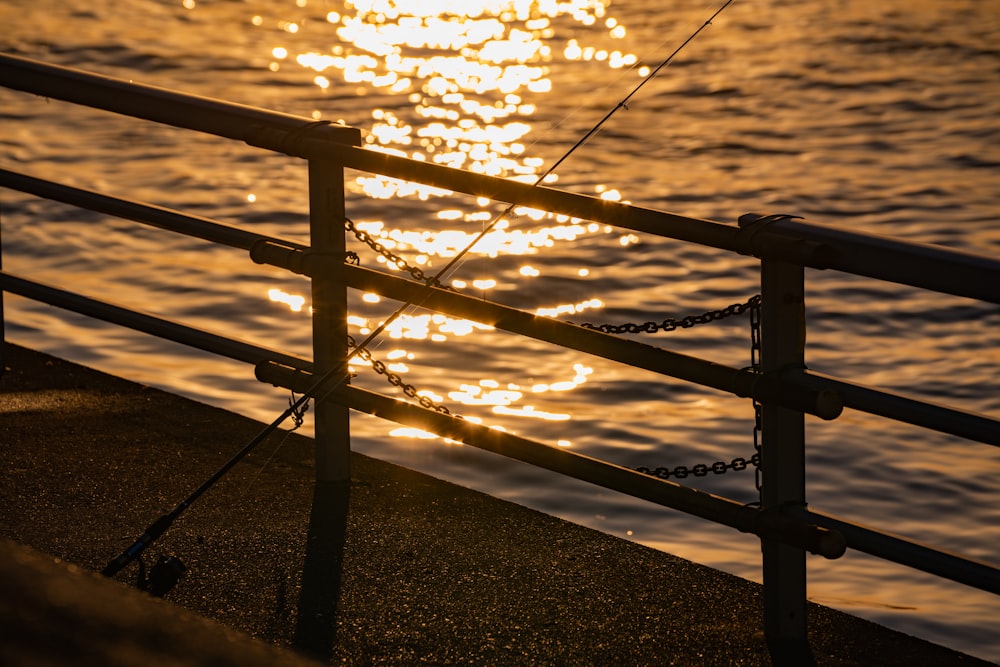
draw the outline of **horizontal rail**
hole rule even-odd
[[[283,138],[270,149],[285,152],[299,133],[307,131],[313,136],[322,137],[333,145],[356,145],[361,143],[360,129],[326,123],[321,123],[302,117],[193,95],[45,63],[7,54],[0,54],[0,85],[10,88],[176,127],[193,130],[241,141],[265,127],[284,132]]]
[[[76,206],[85,209],[111,215],[231,247],[248,250],[261,240],[272,238],[223,224],[215,220],[183,213],[170,209],[149,204],[105,195],[94,191],[60,184],[0,168],[0,185],[44,198]],[[288,245],[302,248],[306,247],[287,241],[280,241]]]
[[[810,408],[824,418],[834,418],[838,412],[839,403],[834,395],[822,392],[805,393],[791,385],[783,386],[777,380],[624,339],[620,339],[588,329],[546,318],[535,317],[512,308],[493,304],[443,290],[438,290],[456,299],[447,300],[473,306],[473,312],[460,308],[457,315],[478,321],[487,320],[498,311],[522,321],[512,323],[501,318],[493,324],[502,329],[516,331],[526,328],[525,334],[550,342],[682,379],[689,375],[707,374],[711,380],[720,384],[719,389],[763,401],[798,403],[811,401],[811,406],[798,405],[797,409]],[[260,361],[246,355],[257,353],[255,349],[228,339],[217,341],[215,334],[205,338],[196,330],[162,319],[0,271],[0,289],[79,313],[186,344],[202,350],[216,351],[213,346],[219,345],[226,349],[225,356],[251,363]],[[397,281],[421,288],[419,284],[356,267],[346,266],[347,275],[368,275],[373,281],[348,281],[352,287],[375,291],[379,287]],[[560,338],[568,332],[581,333],[585,343],[576,345]],[[297,368],[297,360],[287,359],[281,362]],[[434,304],[424,304],[433,309]]]
[[[352,408],[387,419],[437,432],[443,436],[568,475],[723,524],[747,532],[790,543],[829,558],[839,557],[843,552],[843,540],[833,531],[813,527],[772,514],[763,514],[756,508],[601,461],[508,434],[347,385],[334,388],[330,398]],[[292,356],[47,286],[0,272],[0,286],[3,290],[237,360],[253,364],[260,370],[278,364],[279,373],[259,371],[262,380],[304,391],[313,380],[308,361]],[[289,382],[285,378],[297,378],[299,382]]]
[[[739,231],[735,226],[636,206],[552,188],[499,178],[360,148],[349,147],[339,151],[339,157],[347,167],[420,183],[496,201],[512,203],[586,220],[601,222],[623,228],[741,253],[741,241]],[[311,157],[330,153],[310,137],[301,143],[303,151]],[[788,259],[802,260],[806,259],[796,254]]]
[[[1000,421],[981,414],[956,409],[882,390],[878,390],[810,371],[795,370],[786,372],[782,375],[816,391],[828,390],[836,393],[847,407],[888,418],[990,445],[1000,446]]]
[[[747,255],[751,254],[744,235],[736,226],[607,200],[600,198],[463,170],[354,146],[333,146],[328,140],[305,133],[295,141],[294,148],[289,154],[306,159],[334,159],[346,167],[418,183],[487,199],[530,207],[575,218],[600,222],[618,227],[698,244]],[[823,263],[815,255],[822,249],[810,244],[791,242],[786,244],[772,243],[769,249],[770,256],[809,265]],[[246,139],[251,145],[263,147],[273,146],[281,141],[281,132],[268,128],[260,128],[257,134]]]
[[[691,381],[744,397],[751,397],[763,402],[773,402],[827,419],[838,417],[842,406],[833,392],[808,390],[770,375],[763,376],[747,370],[741,370],[553,319],[534,315],[525,311],[357,266],[330,263],[323,257],[264,241],[250,251],[254,261],[283,267],[310,275],[325,271],[337,271],[343,283],[355,289],[374,292],[391,299],[450,314],[515,333],[676,378]]]
[[[171,91],[0,53],[0,85],[144,119],[244,141],[249,144],[307,158],[333,159],[349,167],[506,202],[518,204],[744,254],[795,262],[813,268],[837,270],[1000,304],[1000,262],[988,257],[792,220],[785,216],[743,215],[740,227],[653,210],[461,170],[360,148],[360,131],[310,119]]]
[[[336,158],[345,166],[499,201],[524,205],[543,210],[762,258],[786,261],[818,269],[831,269],[959,296],[1000,304],[1000,260],[932,245],[915,243],[792,220],[789,216],[762,216],[750,213],[741,218],[739,228],[712,221],[687,217],[536,185],[498,178],[356,147],[337,147]],[[306,135],[297,145],[295,155],[309,159],[332,157],[329,141]],[[277,140],[260,137],[261,145]]]
[[[844,553],[844,541],[835,531],[823,530],[797,520],[789,520],[777,513],[762,512],[757,508],[563,449],[551,446],[471,422],[346,384],[339,384],[320,396],[361,412],[418,428],[495,453],[706,519],[746,532],[781,541],[829,558],[837,558]],[[257,379],[302,393],[309,391],[316,380],[311,373],[270,363],[257,365]]]
[[[822,513],[809,510],[803,507],[787,507],[782,514],[807,522],[825,526],[845,536],[847,547],[893,562],[992,593],[1000,595],[1000,570],[988,564],[935,549],[900,537],[877,531]]]
[[[734,226],[609,202],[601,199],[547,188],[536,188],[522,183],[360,149],[354,151],[351,146],[360,144],[360,130],[317,122],[311,119],[194,96],[0,53],[0,84],[15,89],[130,116],[240,140],[254,146],[298,156],[340,160],[347,166],[498,200],[536,206],[575,217],[612,222],[620,226],[681,239],[738,252],[738,230]]]
[[[307,246],[242,230],[207,218],[185,214],[166,208],[110,196],[85,189],[60,184],[0,168],[0,185],[45,198],[112,215],[236,248],[249,250],[266,241],[291,249],[307,251]],[[840,396],[844,406],[991,445],[1000,445],[1000,422],[985,416],[855,384],[810,371],[786,371],[784,375],[799,385],[818,391],[831,391]]]
[[[392,276],[356,267],[344,266],[345,282],[356,289],[377,291],[391,298],[457,314],[463,317],[663,374],[702,383],[721,390],[767,402],[774,401],[830,420],[839,414],[840,404],[835,395],[826,391],[805,391],[774,378],[724,366],[555,320],[537,317],[516,309],[424,286]],[[53,183],[0,168],[0,183],[23,191],[231,246],[251,250],[255,260],[307,273],[326,268],[291,266],[288,258],[295,258],[293,264],[300,265],[309,251],[301,245],[236,229],[211,220],[133,201],[108,196],[87,190]],[[71,294],[65,291],[61,298],[69,299]],[[115,317],[124,318],[124,312],[118,312]],[[19,289],[28,289],[26,280]],[[53,299],[52,287],[46,293]]]
[[[168,320],[29,280],[0,271],[0,291],[5,291],[84,315],[122,326],[195,348],[254,365],[267,360],[271,360],[296,368],[304,368],[308,363],[296,357],[225,337]]]
[[[768,256],[770,246],[784,248],[796,241],[819,249],[814,256],[817,262],[804,264],[818,269],[832,268],[843,272],[1000,304],[1000,260],[993,258],[932,245],[910,242],[810,223],[788,216],[763,216],[751,213],[740,217],[741,231],[746,232],[746,243],[751,254],[760,257]]]

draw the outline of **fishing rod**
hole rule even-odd
[[[415,300],[401,304],[397,309],[333,367],[327,370],[279,415],[267,425],[186,498],[147,527],[135,542],[107,564],[102,571],[103,576],[111,577],[135,560],[181,516],[183,512],[279,428],[288,418],[302,414],[309,400],[324,401],[333,393],[348,371],[348,363],[369,346],[396,320],[408,309],[420,303]],[[538,186],[573,154],[599,132],[608,121],[620,110],[627,110],[629,101],[649,82],[672,63],[675,57],[736,0],[727,0],[712,15],[612,108],[571,147],[536,179],[532,186]],[[158,595],[162,595],[174,585],[186,568],[176,557],[171,556],[159,560],[152,570],[148,581],[140,559],[140,586]],[[516,204],[512,203],[495,217],[438,272],[424,281],[424,289],[436,286],[477,244],[514,210]],[[328,388],[328,384],[335,379],[339,381]]]

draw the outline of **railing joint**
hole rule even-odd
[[[312,277],[329,277],[338,265],[346,261],[354,261],[358,258],[353,252],[321,251],[308,247],[303,247],[269,238],[261,238],[253,243],[249,251],[250,258],[257,264],[263,264],[285,269],[297,274]]]
[[[307,150],[306,141],[330,141],[332,145],[349,146],[360,146],[360,140],[346,142],[337,135],[347,128],[342,125],[325,120],[306,121],[297,127],[289,128],[278,127],[261,124],[252,125],[247,128],[243,139],[248,145],[281,153],[293,157],[308,159],[313,156],[314,151]],[[325,130],[325,128],[337,128],[334,130]]]
[[[802,220],[801,216],[786,214],[772,214],[746,213],[738,219],[740,229],[737,235],[738,251],[742,254],[764,259],[780,260],[814,268],[825,269],[829,264],[829,258],[832,248],[826,244],[786,235],[780,228],[780,222],[791,220]]]
[[[313,384],[315,380],[312,367],[295,367],[268,359],[255,364],[255,376],[258,381],[277,387],[288,389],[296,393],[305,393]]]
[[[839,393],[827,389],[817,390],[806,387],[785,376],[794,372],[801,372],[802,367],[794,364],[762,373],[748,373],[750,377],[748,392],[736,394],[766,404],[775,404],[819,417],[827,421],[833,420],[841,415],[844,405]]]
[[[777,506],[765,509],[751,505],[746,505],[746,512],[737,528],[742,532],[751,534],[786,545],[802,549],[808,552],[832,560],[840,558],[846,552],[847,541],[844,535],[838,530],[825,527],[801,518],[808,511],[806,502],[789,501]]]

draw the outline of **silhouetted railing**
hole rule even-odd
[[[1000,569],[805,508],[804,413],[834,420],[843,406],[995,446],[1000,445],[1000,420],[815,373],[805,367],[804,267],[835,270],[1000,304],[1000,261],[972,254],[828,228],[786,216],[745,215],[737,227],[463,171],[362,149],[359,130],[113,79],[0,54],[0,86],[241,141],[308,160],[311,240],[308,246],[240,229],[207,219],[0,169],[1,186],[248,251],[255,262],[283,267],[312,278],[313,360],[253,345],[0,271],[0,290],[13,293],[254,365],[259,379],[304,392],[321,376],[347,366],[347,289],[359,289],[459,317],[758,401],[762,405],[761,496],[759,505],[736,502],[615,465],[458,419],[452,415],[349,385],[345,370],[316,409],[317,480],[349,480],[349,408],[397,421],[760,536],[763,545],[765,630],[775,661],[795,663],[806,653],[806,550],[836,559],[848,547],[1000,595]],[[344,168],[351,168],[757,257],[761,264],[760,370],[733,368],[399,277],[329,259],[345,257]]]

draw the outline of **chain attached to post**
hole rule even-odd
[[[426,275],[422,269],[411,265],[401,256],[394,253],[365,231],[360,229],[350,218],[345,218],[345,227],[359,240],[384,258],[390,264],[400,270],[406,271],[415,279],[427,285],[443,289],[452,289],[440,282],[436,276],[432,277]]]
[[[667,318],[659,322],[651,321],[644,323],[603,324],[583,323],[579,326],[611,334],[627,334],[669,332],[717,321],[750,311],[751,327],[751,368],[759,374],[759,353],[760,345],[759,332],[761,295],[755,295],[745,302],[730,305],[725,308],[679,318]],[[737,457],[728,462],[718,461],[710,465],[700,463],[690,467],[681,465],[674,468],[660,467],[653,469],[638,466],[637,471],[664,479],[671,478],[704,477],[710,473],[721,474],[731,471],[744,471],[750,465],[755,469],[756,488],[760,490],[760,405],[755,401],[754,453],[751,458]],[[436,403],[411,384],[405,382],[399,374],[389,371],[385,363],[374,358],[369,350],[361,348],[357,355],[370,364],[376,373],[384,376],[389,383],[401,389],[405,395],[418,401],[422,407],[460,418],[446,406]],[[347,218],[345,225],[347,230],[398,269],[406,271],[416,279],[426,283],[430,280],[433,286],[454,291],[433,278],[428,278],[421,268],[412,266],[402,257],[392,252],[368,233],[359,229],[351,219]],[[352,349],[358,345],[353,337],[348,336],[348,344]],[[358,263],[356,254],[351,263]]]
[[[698,464],[690,468],[686,466],[678,466],[674,468],[660,467],[653,469],[642,467],[635,468],[639,472],[663,479],[675,478],[683,479],[689,476],[704,477],[711,473],[718,475],[731,471],[741,471],[746,470],[748,466],[752,466],[756,469],[759,463],[759,458],[756,453],[749,459],[742,457],[736,457],[730,462],[718,461],[710,465],[704,464]]]
[[[761,298],[758,294],[755,302],[750,309],[751,353],[751,361],[750,370],[758,375],[762,372],[760,359],[761,351]],[[752,458],[756,460],[755,467],[755,487],[759,496],[762,487],[761,471],[759,465],[761,455],[762,427],[762,408],[760,403],[754,398],[753,403],[754,414],[753,445],[755,452]]]
[[[723,309],[708,311],[701,314],[686,316],[682,318],[667,318],[660,322],[650,321],[643,324],[632,323],[614,324],[602,324],[582,323],[582,327],[592,329],[611,334],[631,334],[644,333],[669,332],[684,328],[689,328],[699,325],[721,320],[728,317],[740,315],[755,307],[759,307],[761,297],[757,295],[743,303],[730,305]]]
[[[610,333],[630,333],[664,331],[672,331],[678,328],[686,328],[740,314],[749,311],[751,336],[751,361],[750,370],[760,374],[760,311],[762,299],[760,295],[755,295],[742,304],[733,304],[722,310],[709,311],[701,315],[690,316],[680,319],[668,319],[659,324],[652,322],[641,325],[630,324],[614,325],[586,326]],[[637,471],[664,479],[671,478],[683,479],[691,475],[698,477],[704,477],[710,473],[723,474],[730,471],[744,471],[751,465],[755,471],[755,485],[759,494],[761,488],[760,469],[760,454],[761,412],[759,403],[754,401],[755,421],[753,435],[754,454],[750,458],[736,457],[730,462],[718,461],[710,465],[698,464],[689,469],[686,465],[673,468],[663,467],[652,469],[645,467],[636,468]]]
[[[432,409],[443,414],[451,415],[461,419],[460,415],[454,415],[448,407],[437,403],[424,394],[420,393],[414,385],[406,383],[400,375],[389,370],[384,362],[375,358],[367,348],[360,348],[357,353],[358,357],[371,364],[372,368],[376,373],[384,376],[389,383],[401,389],[405,395],[418,401],[421,406],[426,409]],[[357,342],[352,336],[348,336],[348,344],[352,349],[357,346]]]
[[[760,373],[760,315],[761,295],[755,295],[744,303],[731,305],[723,309],[677,319],[667,319],[659,324],[652,322],[642,325],[627,324],[619,325],[602,325],[582,324],[587,328],[596,329],[606,333],[627,333],[670,331],[716,321],[746,312],[750,312],[751,336],[751,370]],[[689,476],[704,477],[710,473],[718,475],[731,471],[741,471],[754,467],[756,487],[760,491],[760,472],[759,468],[761,419],[760,405],[755,401],[754,453],[750,458],[736,457],[729,462],[717,461],[712,464],[697,464],[691,467],[686,466],[649,468],[639,466],[636,471],[663,479],[684,479]],[[400,375],[389,370],[384,362],[375,358],[367,348],[360,348],[356,354],[369,364],[376,373],[385,377],[390,384],[401,389],[406,396],[416,400],[422,407],[461,419],[460,415],[453,413],[447,406],[436,403],[413,385],[406,382]],[[353,349],[358,345],[352,336],[348,336],[348,345]]]

